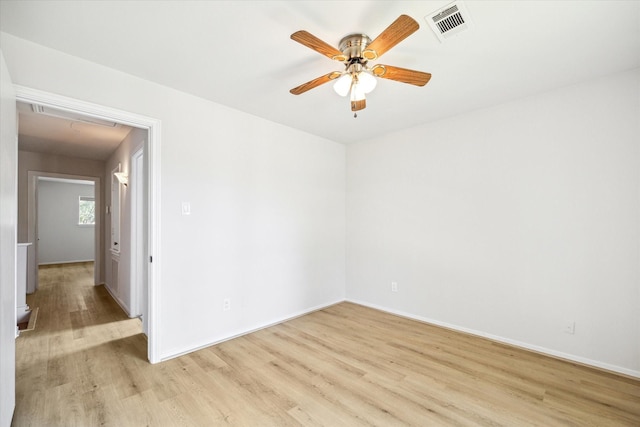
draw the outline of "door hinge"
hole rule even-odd
[[[149,262],[152,263],[153,261],[153,259],[151,255],[149,258]]]

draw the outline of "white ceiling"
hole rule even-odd
[[[58,110],[47,108],[41,113],[34,112],[31,105],[20,102],[16,105],[19,116],[19,149],[34,152],[44,152],[59,155],[97,160],[107,160],[133,128],[117,123],[111,123]]]
[[[381,134],[508,101],[623,70],[640,67],[640,1],[465,1],[475,27],[441,44],[423,18],[451,1],[126,1],[0,1],[1,31],[219,103],[245,112],[342,143],[360,141]],[[417,19],[420,29],[374,62],[429,72],[434,76],[424,88],[381,79],[367,99],[367,107],[354,120],[348,100],[335,94],[330,83],[298,96],[290,95],[289,89],[343,66],[289,39],[293,32],[304,29],[335,47],[344,35],[360,31],[374,38],[402,13]]]

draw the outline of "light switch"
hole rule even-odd
[[[182,202],[182,215],[190,215],[191,211],[190,204],[189,202]]]

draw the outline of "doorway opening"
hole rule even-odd
[[[74,99],[15,85],[17,102],[27,103],[75,114],[93,119],[119,123],[145,131],[147,136],[139,151],[144,154],[132,159],[131,172],[135,166],[138,180],[145,183],[142,187],[136,187],[136,199],[139,205],[130,228],[135,230],[131,240],[136,241],[131,260],[132,272],[131,283],[142,284],[142,289],[136,289],[132,294],[137,308],[146,306],[143,319],[143,328],[148,340],[147,357],[151,363],[161,362],[159,347],[158,334],[159,315],[158,311],[160,270],[159,244],[160,238],[159,216],[160,156],[160,124],[159,120]],[[108,262],[109,256],[108,251],[102,251],[104,255],[103,262]],[[105,240],[97,239],[103,249]],[[100,259],[96,250],[96,262]],[[103,199],[107,200],[105,191]],[[105,209],[104,205],[99,209]]]
[[[34,171],[28,171],[28,191],[27,240],[31,243],[27,259],[27,293],[34,293],[38,288],[38,265],[43,264],[49,264],[89,260],[86,256],[80,255],[81,252],[87,253],[87,232],[91,232],[92,258],[94,262],[94,283],[99,284],[99,274],[103,259],[99,255],[102,242],[101,235],[102,220],[100,215],[94,215],[93,224],[80,225],[80,217],[77,224],[69,222],[60,226],[49,221],[58,219],[50,215],[56,206],[68,209],[73,208],[66,199],[67,204],[61,205],[60,197],[69,197],[68,191],[51,187],[48,197],[41,201],[43,195],[40,186],[41,182],[84,185],[90,184],[90,191],[93,195],[94,212],[102,212],[102,198],[101,179],[97,177]],[[65,242],[64,248],[70,248],[61,252],[59,242]],[[41,241],[41,232],[45,233],[45,241]],[[88,194],[87,190],[83,191],[77,190],[79,198],[81,192]],[[75,212],[65,211],[64,214],[71,215]],[[80,207],[80,199],[78,199],[78,216]],[[41,215],[42,211],[49,214]],[[90,226],[90,229],[83,227]],[[45,226],[45,230],[40,229]],[[78,226],[78,230],[73,229]]]

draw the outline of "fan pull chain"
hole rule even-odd
[[[357,118],[357,113],[354,113],[354,118]]]

